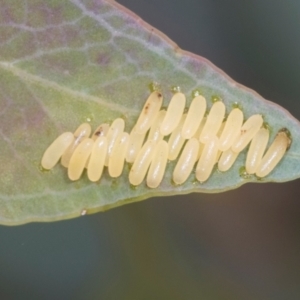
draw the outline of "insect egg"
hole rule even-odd
[[[213,104],[209,113],[205,124],[200,136],[200,142],[205,143],[212,137],[216,135],[223,121],[225,114],[225,106],[223,102],[222,101],[218,101]]]
[[[168,152],[168,144],[165,140],[161,140],[156,146],[149,170],[147,176],[146,182],[148,187],[153,188],[157,188],[161,182],[163,178],[163,174],[164,175],[167,162]]]
[[[236,141],[233,143],[232,148],[233,151],[238,153],[242,151],[248,144],[259,130],[263,124],[263,120],[262,116],[257,114],[258,115],[253,115],[242,125],[240,133]]]
[[[183,184],[187,179],[191,173],[197,159],[198,154],[199,150],[199,141],[195,138],[191,138],[186,144],[180,157],[175,167],[173,174],[173,180],[175,184]]]
[[[168,106],[166,114],[164,119],[162,122],[160,130],[162,135],[166,136],[170,134],[178,125],[180,121],[185,108],[186,98],[184,94],[179,92],[178,92],[173,95],[173,96]]]
[[[222,153],[222,151],[220,149],[220,137],[222,134],[224,130],[226,123],[227,122],[223,122],[221,125],[221,126],[216,136],[218,137],[219,141],[219,147],[216,159],[216,163],[217,163]]]
[[[273,142],[262,159],[256,171],[256,175],[259,177],[264,177],[266,176],[272,171],[282,158],[289,147],[291,142],[291,140],[285,130],[279,131]]]
[[[197,162],[200,158],[204,148],[205,144],[204,144],[200,142],[199,143],[199,152],[198,150],[197,160],[196,160]]]
[[[161,93],[157,91],[155,91],[150,94],[141,112],[136,124],[136,130],[139,134],[143,134],[146,133],[151,126],[155,119],[161,107],[163,101],[163,97]]]
[[[230,112],[226,121],[224,129],[220,137],[220,143],[219,148],[221,151],[225,151],[229,149],[233,144],[239,135],[240,133],[243,121],[243,113],[240,109],[236,108]]]
[[[105,136],[100,136],[95,140],[89,160],[88,166],[87,169],[87,173],[89,180],[95,182],[99,180],[101,178],[104,166],[105,158],[107,154],[107,137]]]
[[[207,103],[204,97],[197,93],[192,101],[187,113],[183,113],[186,101],[185,95],[178,90],[176,90],[166,110],[161,110],[163,98],[162,94],[156,90],[150,94],[137,121],[130,134],[124,131],[126,122],[121,118],[115,119],[111,125],[103,123],[96,129],[90,139],[91,127],[88,123],[81,124],[74,133],[66,132],[59,136],[47,149],[42,157],[41,164],[44,169],[52,169],[61,157],[61,165],[68,167],[68,176],[71,181],[79,180],[86,166],[88,179],[93,182],[99,181],[103,173],[104,167],[108,166],[108,175],[113,178],[121,176],[125,161],[132,164],[129,174],[129,182],[134,186],[140,185],[146,176],[146,183],[149,188],[156,188],[161,184],[166,168],[168,160],[172,161],[177,160],[172,176],[174,184],[182,184],[187,180],[194,168],[196,177],[199,182],[205,182],[211,175],[215,164],[218,163],[218,169],[222,172],[228,171],[236,161],[240,153],[250,144],[245,165],[236,167],[244,170],[241,176],[247,176],[253,178],[252,173],[259,177],[265,177],[273,170],[282,158],[290,145],[291,139],[287,130],[279,131],[273,142],[266,152],[269,136],[269,130],[263,127],[263,119],[260,114],[252,115],[243,123],[244,119],[243,112],[238,108],[234,108],[224,121],[226,109],[224,104],[219,97],[214,97],[214,102],[207,116],[205,116]],[[165,136],[170,134],[168,141],[164,140]]]
[[[102,136],[106,136],[110,126],[108,125],[110,124],[104,123],[100,125],[99,125],[97,129],[94,132],[91,137],[94,141],[99,137]],[[89,157],[86,163],[85,168],[88,168],[89,160],[90,159]]]
[[[213,167],[216,162],[219,146],[219,141],[218,137],[214,136],[209,139],[205,145],[200,158],[197,165],[196,170],[196,177],[198,181],[202,182],[206,181],[209,177],[212,171]]]
[[[53,142],[47,149],[43,155],[41,162],[42,167],[45,169],[49,170],[53,168],[59,160],[68,147],[74,142],[74,137],[73,133],[69,132],[65,132],[55,139]]]
[[[203,150],[204,146],[204,144],[200,142],[200,136],[206,122],[206,117],[204,117],[201,122],[199,127],[196,132],[194,136],[194,138],[197,138],[198,139],[200,144],[199,145],[199,150],[197,158],[197,160],[199,159]]]
[[[129,174],[129,180],[132,185],[136,186],[140,184],[143,181],[148,169],[152,159],[154,152],[156,144],[156,142],[152,140],[148,140],[143,146],[142,148],[138,154],[133,164]]]
[[[81,142],[75,150],[70,160],[68,168],[68,175],[69,179],[73,181],[78,180],[81,176],[83,171],[86,164],[86,162],[90,155],[92,151],[94,142],[91,138],[86,138]]]
[[[206,122],[207,118],[205,117],[204,117],[201,122],[198,128],[193,137],[197,138],[200,142],[200,136]]]
[[[186,139],[189,139],[194,136],[196,132],[199,127],[202,120],[206,111],[206,101],[204,97],[200,95],[201,96],[198,96],[193,99],[188,111],[186,119],[181,132],[182,137]]]
[[[222,153],[218,161],[218,167],[219,171],[224,172],[228,171],[232,166],[237,158],[239,154],[238,152],[234,152],[230,147],[229,149],[223,152]]]
[[[91,138],[95,141],[99,136],[106,136],[110,126],[108,125],[110,124],[104,123],[100,125],[99,125],[97,129],[93,133]]]
[[[180,122],[177,127],[172,133],[169,138],[168,142],[169,150],[168,159],[172,161],[173,160],[175,160],[178,156],[184,144],[185,140],[182,136],[181,134],[183,125],[185,121],[186,117],[186,114],[184,114],[181,119]]]
[[[157,116],[153,124],[151,125],[149,133],[147,139],[150,140],[154,140],[157,142],[158,142],[163,139],[164,135],[160,132],[160,128],[163,120],[164,120],[166,113],[166,111],[165,110],[161,110],[157,115]]]
[[[87,123],[83,123],[78,127],[74,133],[74,137],[75,137],[74,141],[63,154],[61,159],[61,163],[64,167],[68,167],[70,159],[73,153],[76,148],[80,143],[84,139],[89,137],[91,133],[91,126]]]
[[[126,162],[131,163],[133,163],[137,155],[141,148],[145,138],[146,134],[147,133],[140,134],[136,131],[136,127],[133,127],[133,128],[129,136],[128,147],[127,146],[126,157]]]
[[[105,166],[108,166],[109,158],[110,155],[115,142],[118,136],[123,132],[125,127],[125,123],[123,119],[119,118],[118,118],[114,120],[109,129],[107,133],[108,149],[107,155],[105,161]]]
[[[119,135],[112,149],[111,154],[109,158],[108,169],[109,175],[114,178],[119,177],[122,173],[124,165],[125,157],[127,150],[129,138],[129,134],[127,132],[123,132],[123,133]]]
[[[261,161],[263,155],[265,151],[269,138],[269,130],[264,128],[261,128],[254,137],[251,142],[247,155],[246,163],[245,167],[248,174],[253,174],[255,173],[257,168]]]

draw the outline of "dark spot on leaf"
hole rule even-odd
[[[111,59],[110,55],[106,53],[100,53],[97,58],[97,63],[100,65],[104,65],[104,66],[109,64]]]

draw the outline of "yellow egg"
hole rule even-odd
[[[63,154],[74,141],[74,137],[73,133],[69,132],[65,132],[55,139],[51,145],[47,148],[43,155],[41,162],[41,164],[44,169],[52,169],[57,163]]]

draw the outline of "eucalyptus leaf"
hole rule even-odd
[[[0,223],[10,225],[36,221],[51,221],[75,217],[83,214],[101,211],[154,196],[204,192],[209,193],[230,190],[248,182],[288,181],[299,177],[300,171],[299,157],[300,141],[300,123],[284,109],[264,99],[253,91],[238,84],[204,58],[184,51],[162,34],[114,1],[64,0],[43,1],[39,0],[15,1],[1,0],[0,13],[0,34],[1,38],[0,59],[0,103],[1,125],[0,156]],[[271,174],[260,181],[255,176],[243,177],[240,170],[245,164],[245,151],[241,153],[233,168],[224,174],[215,170],[207,182],[199,183],[192,174],[184,185],[175,186],[170,179],[175,163],[169,163],[162,184],[156,189],[148,189],[145,184],[132,188],[128,181],[128,164],[120,178],[111,179],[106,172],[98,184],[89,182],[85,174],[78,182],[71,182],[67,177],[66,169],[59,165],[50,171],[44,171],[39,164],[44,151],[59,134],[66,131],[73,131],[83,122],[89,122],[94,129],[102,122],[112,122],[117,116],[126,120],[126,131],[130,131],[150,91],[148,86],[155,82],[159,82],[164,98],[164,105],[168,104],[172,94],[171,87],[178,86],[187,95],[188,105],[192,99],[192,92],[198,90],[205,96],[211,106],[210,98],[219,97],[226,103],[227,113],[236,105],[242,108],[246,118],[257,113],[262,114],[271,129],[271,141],[279,129],[288,128],[292,137],[292,145],[282,161]]]

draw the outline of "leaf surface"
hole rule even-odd
[[[113,1],[65,0],[30,0],[18,2],[7,0],[1,0],[0,13],[0,112],[1,116],[0,165],[2,171],[0,175],[0,223],[5,224],[20,224],[32,221],[51,221],[69,218],[110,208],[158,195],[183,194],[193,192],[220,192],[235,188],[247,182],[258,181],[255,177],[243,178],[239,171],[245,161],[245,153],[240,154],[233,168],[224,174],[215,170],[207,182],[200,184],[192,174],[186,183],[180,186],[173,185],[171,179],[174,163],[169,163],[163,182],[158,189],[150,189],[144,184],[132,189],[128,181],[128,165],[121,177],[113,180],[105,173],[100,182],[95,184],[88,181],[85,175],[77,182],[69,182],[65,169],[59,165],[49,172],[41,170],[40,161],[43,153],[50,143],[62,132],[73,131],[83,122],[90,122],[93,128],[104,122],[110,122],[119,116],[126,120],[126,131],[130,131],[149,93],[148,85],[155,81],[161,84],[166,106],[172,94],[170,88],[178,85],[187,96],[188,105],[192,98],[192,91],[197,89],[209,100],[215,96],[222,97],[228,113],[236,102],[243,110],[246,118],[260,112],[271,129],[271,140],[282,127],[288,128],[292,136],[292,146],[278,167],[261,182],[288,181],[300,176],[300,131],[299,122],[284,109],[264,99],[256,93],[238,84],[205,59],[180,49],[165,36]]]

